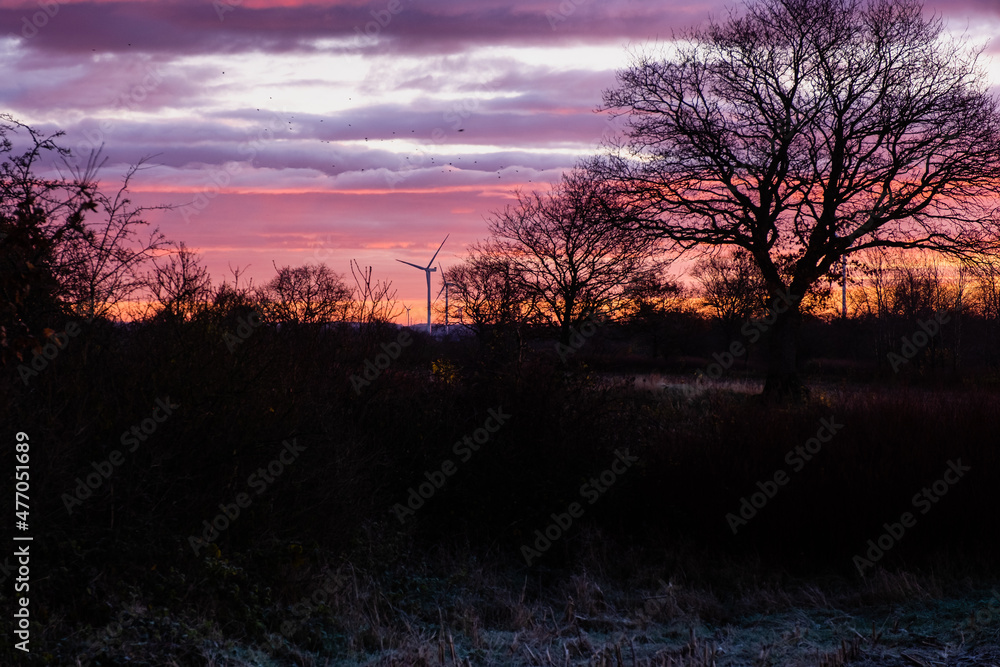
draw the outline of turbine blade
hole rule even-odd
[[[428,265],[429,268],[433,263],[444,244],[447,240],[450,235],[446,235],[446,237],[435,253]]]
[[[424,267],[402,260],[397,259],[396,261],[400,262],[419,269],[422,270],[426,271],[426,267]]]

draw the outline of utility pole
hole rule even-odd
[[[842,258],[842,316],[846,321],[847,315],[846,285],[847,281],[847,269],[846,254]]]
[[[443,285],[441,290],[437,296],[440,297],[442,291],[444,292],[445,298],[445,330],[447,334],[449,323],[449,287],[453,284],[443,279]],[[444,278],[444,273],[439,264],[438,269],[441,274],[442,278]]]

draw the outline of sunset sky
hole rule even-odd
[[[153,167],[139,174],[132,189],[138,202],[176,204],[177,209],[148,216],[167,236],[200,251],[216,282],[226,276],[228,265],[246,267],[257,283],[273,276],[272,260],[280,265],[322,261],[344,274],[352,257],[373,268],[377,278],[392,280],[403,302],[417,306],[426,293],[423,274],[394,260],[425,264],[446,234],[451,235],[438,260],[446,267],[459,261],[468,245],[486,236],[485,216],[509,202],[512,188],[545,188],[580,157],[593,152],[609,127],[605,116],[594,111],[629,52],[670,38],[671,33],[723,15],[734,2],[557,0],[522,1],[384,0],[309,3],[296,0],[54,1],[0,1],[0,49],[4,64],[0,90],[0,110],[44,131],[65,130],[64,145],[81,155],[103,142],[109,160],[101,177],[113,184],[129,164],[150,155]],[[1000,3],[996,0],[933,0],[926,10],[941,12],[951,29],[979,40],[1000,34]],[[991,63],[990,80],[1000,85],[1000,65]],[[988,51],[1000,52],[1000,39]]]

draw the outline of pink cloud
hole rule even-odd
[[[223,278],[229,265],[251,265],[249,274],[259,283],[273,275],[272,261],[280,265],[323,260],[343,274],[354,257],[399,288],[401,297],[416,302],[423,298],[423,278],[393,260],[426,261],[446,233],[452,235],[440,258],[445,266],[458,260],[466,246],[487,235],[484,216],[510,202],[513,188],[542,188],[598,144],[608,129],[605,115],[593,113],[604,89],[616,83],[610,66],[561,68],[542,62],[523,64],[503,57],[504,46],[563,47],[644,44],[724,15],[728,0],[701,3],[610,0],[530,0],[514,3],[498,0],[400,0],[399,13],[386,15],[390,0],[315,2],[297,0],[150,0],[146,2],[98,0],[0,0],[0,35],[21,35],[0,85],[2,107],[31,118],[45,131],[66,130],[65,144],[81,157],[103,142],[108,164],[100,177],[113,187],[125,165],[149,155],[159,167],[143,173],[137,183],[136,200],[146,204],[173,203],[181,208],[150,215],[170,237],[201,249],[215,278]],[[345,55],[382,56],[399,97],[374,97],[383,81],[366,80],[355,89],[351,108],[323,115],[295,109],[278,110],[279,101],[230,108],[218,101],[240,90],[214,64],[261,53],[290,56],[323,54],[333,64]],[[927,9],[940,11],[955,24],[997,20],[1000,8],[995,0],[929,0]],[[496,47],[498,56],[471,61],[473,47]],[[379,40],[355,38],[375,21]],[[320,94],[328,81],[298,82]],[[417,65],[397,63],[396,55],[419,56]],[[209,56],[197,64],[179,64],[184,56]],[[200,196],[206,205],[192,214],[188,207]],[[347,45],[331,46],[329,39],[348,37]],[[240,168],[222,178],[218,175],[237,162]],[[482,67],[483,82],[471,76]]]

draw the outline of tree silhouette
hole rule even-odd
[[[168,239],[154,226],[142,234],[140,230],[149,226],[144,217],[148,211],[172,209],[171,205],[136,206],[129,197],[128,191],[132,180],[137,173],[149,167],[145,158],[127,168],[118,190],[110,194],[96,188],[92,195],[94,213],[84,226],[83,233],[68,236],[54,247],[62,300],[79,315],[116,316],[126,315],[126,309],[136,312],[141,307],[129,302],[130,298],[148,287],[146,268],[154,256],[168,246]],[[96,183],[98,169],[104,164],[97,150],[89,154],[85,167],[73,170],[75,183]]]
[[[259,296],[266,319],[273,322],[322,323],[345,320],[351,306],[351,291],[341,276],[324,264],[308,265],[297,267],[275,267],[278,274],[261,288]]]
[[[154,260],[154,267],[147,279],[151,294],[159,308],[159,313],[169,319],[190,320],[209,306],[212,296],[212,288],[211,279],[206,267],[200,263],[197,253],[188,249],[181,241],[176,252],[170,254],[166,262],[158,263]]]
[[[765,282],[771,304],[801,297],[845,256],[872,247],[923,248],[960,255],[996,246],[996,184],[1000,174],[1000,115],[977,60],[982,50],[944,38],[941,18],[924,18],[918,0],[760,0],[726,21],[687,33],[669,53],[639,54],[604,96],[604,109],[627,118],[625,135],[591,165],[618,184],[632,211],[629,226],[669,240],[684,251],[700,246],[734,246],[750,252]],[[798,395],[805,391],[797,375],[796,350],[801,309],[792,307],[779,314],[770,336],[765,394]],[[791,258],[787,275],[782,275],[780,257]]]
[[[63,158],[71,154],[55,142],[63,133],[45,136],[4,113],[0,118],[0,262],[0,364],[23,358],[25,351],[39,344],[44,327],[61,327],[65,309],[60,297],[62,291],[58,253],[62,245],[85,237],[84,214],[96,210],[96,183],[87,179],[74,181],[60,178],[48,178],[38,173],[40,161],[47,155]],[[29,144],[22,150],[14,145],[25,142]]]
[[[517,193],[517,204],[495,214],[487,221],[493,237],[482,250],[508,264],[527,292],[537,298],[543,313],[558,326],[560,339],[565,344],[570,340],[571,328],[598,313],[612,311],[629,284],[653,279],[663,266],[656,261],[659,249],[657,242],[648,235],[619,225],[620,211],[613,191],[598,175],[585,169],[574,169],[547,193]]]
[[[742,323],[761,312],[766,304],[766,285],[750,253],[743,249],[738,248],[733,252],[708,256],[698,261],[693,268],[692,274],[701,286],[701,296],[704,302],[715,314],[728,338],[735,338]]]
[[[446,270],[443,278],[450,283],[450,316],[465,323],[485,349],[501,357],[519,357],[524,345],[524,330],[538,315],[537,296],[530,292],[519,270],[507,257],[493,253],[488,243],[471,246],[467,258],[461,263]]]

